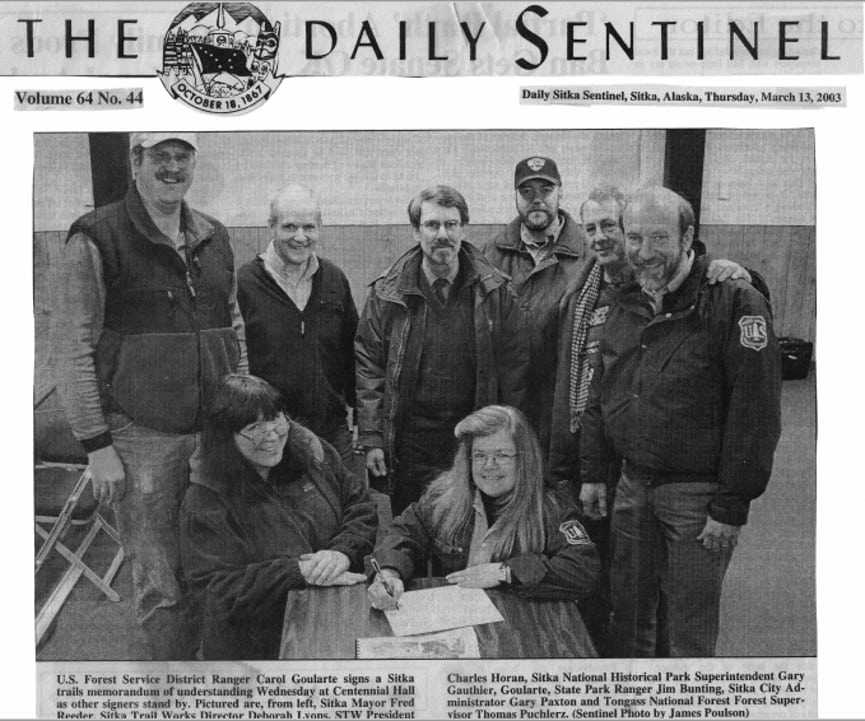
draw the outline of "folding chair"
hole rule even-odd
[[[36,407],[34,440],[38,459],[34,474],[35,532],[43,540],[36,554],[35,573],[38,574],[54,550],[69,563],[64,572],[36,613],[36,643],[39,644],[82,575],[89,579],[110,601],[120,602],[120,595],[110,587],[125,557],[118,532],[100,513],[98,504],[90,492],[85,492],[92,479],[86,465],[66,462],[43,462],[42,460],[57,455],[69,457],[68,449],[76,446],[68,442],[71,435],[60,410]],[[83,558],[100,531],[104,531],[118,547],[104,574],[100,577]],[[74,549],[68,547],[69,539],[75,536],[68,531],[76,527],[88,527],[83,538]]]

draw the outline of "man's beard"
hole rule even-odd
[[[542,230],[550,226],[556,215],[546,208],[535,208],[529,210],[523,217],[523,224],[530,230],[537,231]],[[539,222],[531,219],[534,214],[543,214],[543,220]]]
[[[665,287],[675,276],[686,254],[684,250],[681,250],[678,256],[674,259],[663,258],[661,264],[655,264],[655,259],[652,259],[652,264],[648,268],[642,263],[636,264],[632,262],[637,280],[641,287],[647,291],[656,291]]]

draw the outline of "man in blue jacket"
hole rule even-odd
[[[658,627],[670,635],[660,641],[673,656],[713,656],[717,639],[722,581],[742,526],[747,522],[750,503],[766,489],[780,432],[780,355],[767,299],[744,280],[727,280],[712,285],[706,278],[707,258],[697,257],[692,248],[695,220],[690,203],[667,188],[649,188],[631,196],[623,216],[626,255],[636,277],[613,294],[600,345],[602,364],[594,376],[580,437],[581,498],[587,516],[599,518],[607,513],[605,477],[611,459],[624,459],[612,510],[611,592],[613,608],[613,654],[622,657],[655,656]]]

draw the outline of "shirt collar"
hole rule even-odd
[[[318,271],[320,265],[317,256],[314,252],[311,254],[303,271],[299,275],[292,273],[286,272],[286,264],[279,256],[275,248],[274,242],[272,239],[266,249],[261,255],[265,268],[271,274],[291,283],[296,284],[310,280],[314,274]]]
[[[433,287],[436,280],[438,280],[440,276],[435,275],[429,266],[426,256],[424,256],[421,262],[421,267],[425,277],[430,286]],[[459,271],[459,256],[457,256],[457,262],[453,265],[448,273],[444,278],[448,283],[449,285],[453,285]]]
[[[643,291],[652,301],[656,311],[659,312],[663,302],[663,297],[676,292],[682,285],[690,273],[694,262],[695,254],[693,250],[689,250],[684,261],[680,263],[678,268],[669,282],[664,286],[654,291],[648,291],[644,289]]]
[[[144,204],[136,185],[132,183],[123,202],[135,227],[152,242],[157,243],[168,244],[174,248],[178,247],[174,239],[166,237],[154,222]],[[214,231],[213,225],[197,212],[191,209],[184,199],[181,204],[181,212],[180,231],[184,233],[185,243],[192,249],[205,239],[210,237]]]
[[[546,240],[543,245],[538,243],[527,228],[523,222],[520,227],[520,235],[522,243],[527,246],[537,249],[550,247],[556,243],[561,233],[564,223],[562,216],[558,213],[556,217],[545,230],[544,236]]]

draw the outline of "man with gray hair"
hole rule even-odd
[[[767,297],[743,280],[726,280],[712,284],[707,278],[708,259],[693,252],[695,216],[688,201],[665,187],[640,190],[630,198],[623,214],[624,248],[634,279],[624,283],[611,298],[600,345],[600,365],[596,368],[582,425],[580,443],[581,498],[586,514],[597,519],[605,515],[609,464],[622,462],[612,510],[611,598],[613,609],[612,653],[621,657],[654,656],[661,648],[674,656],[713,656],[717,640],[722,582],[742,525],[747,521],[750,503],[764,491],[771,474],[773,455],[780,433],[780,356]]]
[[[622,216],[626,203],[626,195],[613,185],[603,185],[593,189],[580,207],[580,217],[591,262],[575,270],[561,305],[556,387],[553,404],[550,461],[550,474],[556,483],[569,482],[579,494],[578,449],[578,433],[588,397],[588,391],[592,376],[600,361],[599,350],[607,312],[613,292],[625,282],[634,279],[625,254]],[[751,283],[768,298],[769,292],[761,276],[732,260],[711,259],[706,268],[707,281],[712,284],[729,279],[742,279]],[[698,257],[706,254],[706,247],[696,238],[692,244]]]
[[[385,481],[395,515],[420,497],[428,482],[452,463],[457,443],[453,433],[456,423],[473,410],[496,402],[523,407],[528,352],[522,331],[522,315],[508,280],[465,240],[470,211],[464,198],[456,189],[441,184],[423,190],[409,202],[408,213],[417,244],[374,281],[359,324],[356,345],[359,437],[367,452],[367,467],[374,480]]]
[[[194,659],[198,641],[197,609],[186,591],[179,563],[177,517],[189,476],[189,464],[201,426],[203,401],[223,374],[246,369],[243,323],[237,306],[233,253],[226,230],[218,221],[187,206],[184,198],[194,178],[198,140],[190,133],[132,133],[130,147],[133,182],[123,200],[96,209],[73,222],[64,246],[52,315],[52,340],[57,386],[74,434],[87,452],[95,499],[113,505],[125,552],[132,563],[136,619],[144,631],[153,659]]]
[[[575,270],[561,306],[556,386],[553,403],[549,474],[568,500],[579,497],[579,472],[578,449],[580,425],[587,403],[591,378],[601,361],[600,346],[609,305],[616,290],[632,277],[626,262],[622,216],[627,197],[616,186],[604,185],[593,189],[580,207],[580,217],[591,261]],[[606,655],[609,608],[608,589],[609,547],[609,518],[587,520],[587,527],[601,554],[604,577],[601,595],[583,609],[584,617],[600,654]],[[724,260],[713,260],[706,269],[709,283],[721,282],[729,277],[750,279],[749,273],[735,262]],[[619,462],[610,463],[608,481],[612,489],[618,479]]]
[[[302,185],[291,184],[277,192],[271,202],[268,223],[272,237],[265,251],[238,271],[238,298],[245,323],[251,373],[268,381],[280,392],[287,412],[335,447],[346,464],[351,462],[352,439],[347,422],[347,409],[355,406],[354,337],[359,319],[348,281],[342,270],[330,261],[317,255],[316,250],[321,234],[321,208],[312,191]]]

